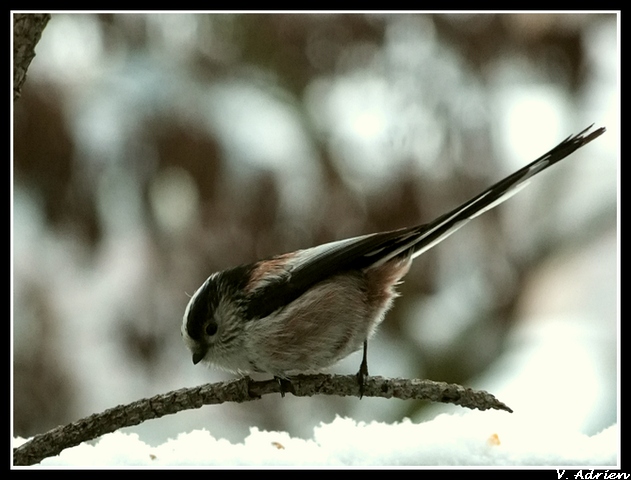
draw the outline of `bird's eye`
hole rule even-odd
[[[208,323],[205,329],[205,331],[206,335],[210,336],[214,336],[217,332],[218,328],[217,324],[215,322],[211,322],[209,323]]]

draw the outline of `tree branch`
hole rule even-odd
[[[118,406],[39,435],[14,450],[13,455],[14,465],[32,465],[50,456],[57,455],[63,450],[122,428],[136,425],[148,420],[207,405],[218,404],[230,401],[240,403],[260,399],[264,394],[289,392],[296,396],[330,395],[347,396],[360,396],[356,375],[329,375],[321,374],[296,376],[287,381],[280,382],[274,379],[263,381],[254,381],[247,377],[231,381],[204,385],[198,387],[181,389],[124,405]],[[367,397],[410,399],[420,399],[459,405],[468,408],[483,410],[495,409],[513,412],[510,408],[485,391],[477,391],[454,384],[416,379],[389,379],[381,377],[367,377],[363,395]]]
[[[51,16],[50,14],[31,14],[17,13],[13,15],[13,51],[14,81],[13,86],[14,102],[20,97],[22,86],[26,78],[27,71],[30,64],[35,55],[35,47],[39,41],[43,31]]]

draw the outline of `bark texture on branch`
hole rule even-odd
[[[287,381],[280,382],[274,379],[263,381],[252,381],[248,376],[236,380],[181,389],[113,408],[38,435],[13,451],[13,465],[33,465],[50,456],[57,455],[63,450],[122,428],[136,425],[148,420],[207,405],[229,402],[241,403],[260,399],[264,395],[274,393],[291,393],[295,396],[329,395],[346,396],[359,396],[359,386],[355,375],[328,375],[322,374],[296,376]],[[380,377],[367,377],[363,393],[364,397],[374,397],[408,399],[420,399],[459,405],[468,408],[483,410],[494,409],[512,412],[510,408],[485,391],[477,391],[454,384],[416,379],[391,379]]]
[[[43,31],[51,16],[50,14],[35,14],[15,13],[13,16],[13,65],[14,69],[13,76],[13,92],[14,102],[20,97],[22,86],[26,78],[28,68],[32,60],[35,56],[35,48],[41,37]]]

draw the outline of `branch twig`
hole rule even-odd
[[[20,97],[22,86],[26,78],[27,71],[30,64],[35,55],[35,48],[41,37],[43,31],[51,16],[50,14],[30,14],[16,13],[13,17],[13,32],[14,36],[13,43],[14,81],[13,87],[14,101]]]
[[[346,396],[360,396],[356,375],[329,375],[321,374],[296,376],[281,384],[273,379],[265,381],[254,381],[247,377],[231,381],[204,385],[198,387],[181,389],[124,405],[118,406],[39,435],[14,450],[13,455],[14,465],[32,465],[50,456],[57,455],[63,450],[122,428],[139,424],[146,420],[157,418],[184,410],[231,401],[239,403],[260,399],[265,394],[280,393],[282,389],[296,396],[331,395]],[[454,384],[416,379],[391,379],[380,377],[367,377],[363,395],[367,397],[374,397],[408,399],[420,399],[459,405],[468,408],[483,410],[495,409],[513,412],[510,408],[485,391],[477,391]]]

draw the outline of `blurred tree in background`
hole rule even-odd
[[[616,15],[605,14],[54,14],[43,34],[19,100],[14,105],[13,223],[14,434],[28,436],[102,409],[168,390],[231,376],[194,367],[180,339],[181,318],[189,296],[214,271],[275,254],[347,237],[426,222],[459,204],[593,122],[607,127],[610,145],[615,145],[618,109]],[[544,175],[509,203],[477,219],[442,245],[419,258],[400,288],[401,295],[369,349],[370,374],[427,378],[463,384],[480,373],[507,348],[506,339],[515,324],[526,283],[539,265],[569,249],[582,249],[603,232],[616,231],[615,148],[599,141]],[[137,429],[156,441],[188,429],[205,427],[214,434],[239,440],[250,425],[302,434],[336,414],[393,422],[423,406],[370,400],[285,398],[203,410],[143,425]],[[355,373],[361,359],[353,357],[339,369]]]

